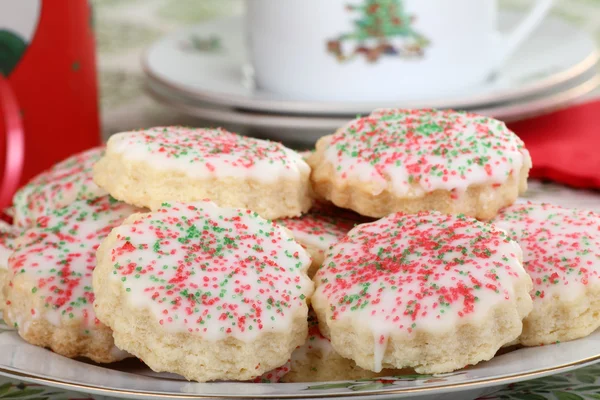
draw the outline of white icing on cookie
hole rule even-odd
[[[220,128],[214,129],[175,127],[157,127],[146,130],[124,132],[111,136],[107,144],[108,153],[119,153],[126,159],[146,162],[156,169],[183,172],[189,176],[202,179],[231,177],[252,179],[263,182],[272,182],[282,178],[298,179],[309,172],[309,167],[299,154],[285,147],[279,143],[237,135]]]
[[[553,301],[555,296],[564,301],[573,300],[582,295],[591,285],[600,285],[600,215],[590,211],[567,209],[547,204],[528,204],[516,204],[502,210],[492,223],[507,231],[509,235],[521,245],[523,252],[525,269],[532,279],[534,285],[531,294],[534,302]]]
[[[308,213],[296,218],[290,218],[277,220],[276,222],[288,229],[297,241],[304,246],[310,246],[325,252],[332,245],[345,236],[345,234],[355,226],[359,222],[339,216],[335,216],[332,212],[327,212],[325,208],[321,207],[315,207]]]
[[[357,226],[343,239],[333,246],[315,277],[317,288],[312,299],[313,304],[324,310],[331,321],[350,319],[352,325],[363,330],[366,325],[372,330],[375,342],[373,371],[379,372],[390,335],[404,334],[409,336],[418,331],[439,333],[453,329],[460,323],[483,321],[488,316],[492,308],[516,299],[516,284],[531,283],[521,264],[521,250],[515,241],[509,240],[505,233],[491,225],[482,223],[468,217],[445,215],[435,212],[410,215],[394,214],[374,222]]]
[[[166,203],[156,211],[146,214],[132,224],[123,225],[115,229],[116,241],[111,248],[105,249],[114,268],[110,278],[120,282],[125,291],[125,300],[135,307],[150,310],[156,321],[167,332],[188,332],[213,341],[233,337],[246,342],[252,341],[263,332],[285,332],[292,328],[293,314],[306,307],[306,303],[313,290],[313,285],[306,273],[311,261],[307,252],[287,234],[284,229],[250,211],[220,207],[209,201],[188,204]]]
[[[97,147],[72,156],[64,160],[35,177],[15,194],[13,201],[15,207],[14,220],[16,226],[29,227],[33,226],[37,218],[57,209],[68,205],[77,200],[93,199],[108,194],[104,190],[98,187],[92,180],[92,166],[104,155],[104,147]]]
[[[0,269],[7,270],[8,260],[14,250],[15,242],[19,235],[21,234],[22,230],[7,223],[3,221],[0,221]],[[2,290],[2,285],[0,282],[0,290]]]
[[[100,324],[96,318],[93,309],[94,294],[92,290],[92,272],[95,267],[95,251],[104,237],[126,217],[141,210],[117,201],[107,196],[91,200],[79,200],[62,209],[50,212],[45,216],[38,218],[35,227],[28,230],[19,239],[14,252],[9,260],[9,270],[13,279],[25,273],[35,283],[30,292],[39,298],[43,306],[39,309],[31,308],[32,318],[44,318],[53,325],[58,326],[64,322],[79,321],[83,330],[91,329]],[[19,321],[21,317],[11,314],[11,320]],[[12,313],[12,308],[7,306],[6,313]]]
[[[490,118],[462,112],[423,110],[384,109],[375,111],[369,116],[353,120],[333,134],[324,153],[325,160],[332,165],[337,179],[342,182],[346,180],[354,179],[367,183],[373,195],[377,195],[388,188],[398,196],[407,197],[418,197],[438,189],[463,192],[471,185],[486,184],[501,184],[507,181],[511,175],[518,174],[525,163],[530,163],[528,153],[520,139],[501,122]]]

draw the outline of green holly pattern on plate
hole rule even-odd
[[[420,383],[425,383],[442,382],[446,381],[448,377],[464,374],[463,372],[455,372],[453,373],[434,375],[423,375],[421,374],[407,375],[379,378],[372,378],[341,382],[320,384],[311,385],[306,388],[308,390],[323,390],[345,388],[354,391],[363,391],[381,389],[381,388],[391,386],[399,382],[416,381],[420,381]]]
[[[529,381],[521,382],[509,385],[508,387],[487,397],[481,398],[478,400],[579,400],[596,399],[600,400],[600,364],[596,364],[570,373],[559,375],[554,375]]]
[[[0,400],[8,399],[31,400],[95,400],[95,398],[82,394],[71,392],[66,392],[59,389],[54,389],[39,385],[22,383],[15,380],[2,378],[2,382],[0,384]]]

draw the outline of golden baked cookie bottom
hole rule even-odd
[[[568,300],[562,300],[558,297],[551,296],[541,300],[534,300],[532,312],[523,320],[523,331],[517,342],[526,346],[536,346],[573,340],[587,336],[600,327],[600,286],[596,285],[586,289],[583,293],[573,299]]]
[[[268,219],[273,219],[299,216],[310,209],[312,202],[311,190],[308,173],[301,175],[299,179],[291,179],[281,178],[269,184],[255,180],[230,177],[205,179],[195,178],[181,171],[167,170],[158,170],[147,162],[127,160],[119,154],[107,153],[94,167],[94,182],[109,192],[113,197],[129,204],[155,209],[166,201],[189,202],[210,199],[220,206],[249,209]]]
[[[390,181],[385,189],[374,196],[370,183],[350,178],[342,180],[336,178],[335,168],[332,164],[324,160],[322,152],[317,151],[308,161],[312,168],[311,178],[314,192],[319,197],[330,201],[339,207],[351,209],[362,215],[377,218],[383,217],[395,212],[416,213],[422,211],[437,211],[448,214],[463,214],[482,220],[488,220],[494,217],[500,209],[514,203],[520,194],[524,193],[527,189],[527,179],[531,165],[531,159],[527,156],[518,176],[512,175],[502,184],[495,184],[471,185],[463,193],[455,194],[448,190],[436,190],[420,196],[405,197],[399,196],[392,191],[392,186]]]
[[[85,327],[82,320],[76,319],[68,319],[68,316],[61,316],[59,324],[51,323],[45,316],[44,302],[31,291],[35,286],[35,281],[28,278],[26,274],[20,274],[12,278],[11,285],[5,287],[6,300],[4,308],[3,317],[7,325],[15,328],[24,340],[34,345],[47,348],[63,356],[70,358],[85,357],[99,363],[109,363],[119,361],[130,356],[115,346],[111,329],[100,323]]]
[[[412,333],[390,333],[382,358],[382,367],[393,369],[412,368],[418,373],[433,374],[450,372],[491,359],[502,346],[517,339],[521,333],[523,328],[522,319],[531,312],[532,305],[529,295],[530,283],[529,279],[522,279],[515,287],[514,300],[508,301],[492,306],[486,316],[477,320],[466,321],[450,326],[447,331],[416,330]],[[316,295],[312,300],[312,305],[318,317],[320,330],[324,336],[330,338],[333,348],[343,357],[353,359],[360,368],[374,371],[376,342],[372,327],[367,319],[355,324],[352,318],[332,321],[329,304]]]

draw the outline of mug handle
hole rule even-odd
[[[3,210],[12,203],[12,197],[18,187],[23,170],[24,152],[24,132],[19,110],[18,102],[6,78],[0,72],[0,161],[3,168],[3,175],[0,182],[0,210]]]
[[[495,66],[496,69],[502,67],[504,63],[543,20],[551,9],[553,4],[554,0],[537,0],[536,4],[531,9],[526,17],[510,33],[504,34],[499,34],[500,46],[498,46],[499,50],[499,58]]]

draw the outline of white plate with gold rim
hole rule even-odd
[[[408,375],[384,378],[320,383],[266,383],[220,382],[203,383],[189,382],[173,374],[154,373],[137,360],[128,360],[116,364],[101,366],[63,357],[44,349],[26,343],[13,331],[0,325],[0,374],[23,381],[92,394],[137,399],[165,398],[174,399],[224,399],[239,398],[266,399],[299,398],[350,398],[373,399],[411,398],[432,399],[455,399],[470,400],[492,392],[507,384],[568,371],[600,361],[600,330],[583,339],[541,347],[523,348],[507,352],[488,361],[454,373],[434,375]]]
[[[232,398],[330,398],[391,399],[408,398],[446,400],[469,400],[492,393],[511,383],[562,373],[588,365],[600,362],[600,329],[586,338],[547,346],[517,349],[497,356],[491,360],[455,373],[430,376],[405,376],[339,382],[280,384],[220,382],[214,383],[194,383],[172,374],[155,373],[136,360],[130,360],[106,366],[100,366],[66,358],[26,343],[0,321],[0,374],[23,381],[64,389],[98,395],[139,399],[182,399],[187,400],[205,398],[227,399]],[[523,200],[539,202],[552,202],[561,206],[600,210],[599,194],[593,191],[575,190],[558,185],[531,181]],[[564,377],[545,378],[541,384],[545,390],[564,390],[564,384],[570,382]]]
[[[459,93],[440,93],[433,98],[416,97],[410,98],[399,96],[396,102],[339,102],[311,101],[283,96],[253,88],[244,39],[244,21],[239,17],[211,20],[185,29],[161,39],[149,47],[142,58],[142,66],[147,75],[173,92],[191,99],[216,105],[258,111],[301,114],[321,115],[366,113],[375,108],[388,107],[431,108],[456,108],[479,107],[484,104],[512,101],[544,91],[573,79],[588,71],[599,60],[594,40],[586,33],[558,18],[548,17],[515,54],[495,79]],[[522,13],[505,11],[500,13],[500,27],[510,27],[522,18]]]

